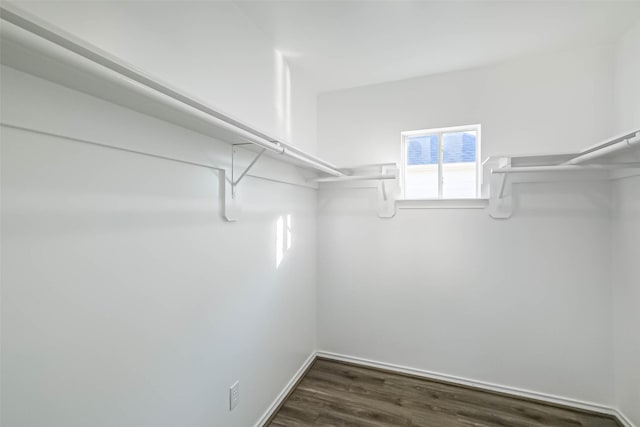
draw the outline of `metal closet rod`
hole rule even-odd
[[[598,165],[572,165],[540,166],[505,167],[490,170],[492,174],[530,173],[535,172],[568,172],[591,171],[602,171],[620,169],[631,169],[640,168],[640,163],[633,163],[618,163]]]
[[[373,174],[369,175],[362,175],[346,176],[338,177],[318,178],[311,180],[318,183],[339,182],[355,181],[372,180],[386,180],[395,179],[398,177],[394,174]]]
[[[150,77],[129,64],[74,36],[8,3],[1,3],[0,8],[0,18],[24,30],[76,54],[90,61],[108,69],[147,88],[157,92],[184,106],[194,109],[201,113],[215,126],[222,127],[235,133],[252,143],[273,152],[293,158],[309,167],[323,172],[333,176],[342,176],[346,175],[335,166],[325,161],[267,135],[229,116],[215,110],[204,103],[184,94],[168,85]]]
[[[579,154],[562,164],[554,165],[506,167],[497,168],[490,170],[492,174],[527,173],[534,172],[566,172],[583,171],[604,170],[640,168],[640,163],[636,162],[626,162],[595,164],[585,164],[585,162],[592,161],[600,158],[632,147],[640,144],[640,130],[634,131],[611,139],[594,147],[588,149]]]
[[[596,147],[589,149],[566,162],[565,165],[576,165],[608,155],[631,147],[639,143],[640,143],[640,130],[637,130],[628,134],[617,137],[602,144]]]

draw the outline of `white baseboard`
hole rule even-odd
[[[543,393],[507,386],[469,379],[461,377],[419,369],[383,362],[382,362],[325,351],[318,351],[316,356],[328,359],[356,364],[368,367],[382,369],[429,379],[438,380],[508,394],[576,408],[585,410],[615,416],[626,427],[635,427],[635,425],[617,409],[605,405]]]
[[[618,409],[614,409],[615,415],[620,423],[625,427],[636,427],[634,423],[628,418],[619,410]]]
[[[542,401],[613,416],[625,427],[636,427],[622,412],[615,408],[600,404],[538,392],[476,380],[393,364],[325,351],[316,351],[310,355],[256,424],[255,427],[262,427],[271,417],[317,357],[356,364],[362,366],[381,369],[421,377],[426,379],[439,380],[473,387]]]
[[[315,360],[318,352],[312,352],[277,397],[261,417],[255,425],[255,427],[263,427],[270,418],[277,410],[284,400],[295,386],[310,366]]]

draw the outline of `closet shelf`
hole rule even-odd
[[[593,179],[615,179],[623,176],[640,174],[640,130],[635,130],[614,137],[576,153],[536,155],[538,156],[490,157],[483,164],[483,195],[489,198],[489,211],[491,216],[495,218],[509,218],[512,214],[513,208],[512,201],[513,183],[530,182],[550,182],[563,180],[567,175],[586,174]]]
[[[312,180],[320,183],[337,182],[357,181],[368,180],[382,180],[397,179],[397,174],[384,174],[379,174],[366,175],[344,176],[338,177],[316,178]]]
[[[264,149],[286,161],[317,172],[333,176],[344,176],[343,172],[334,165],[275,138],[207,105],[204,101],[199,100],[151,76],[118,58],[10,4],[4,3],[0,6],[0,16],[3,21],[2,38],[28,49],[26,53],[11,49],[3,54],[3,61],[9,65],[97,96],[154,116],[163,115],[159,110],[167,107],[180,109],[183,113],[192,115],[191,119],[203,120],[211,129],[206,133],[233,144],[252,144],[259,149]],[[156,104],[139,102],[141,96],[150,98]],[[113,86],[119,86],[120,92],[112,93]],[[39,62],[34,53],[44,54]],[[126,90],[127,95],[113,99]],[[187,129],[193,123],[182,123]]]
[[[224,193],[224,215],[227,220],[238,220],[239,208],[236,198],[236,188],[263,154],[311,172],[314,176],[308,182],[326,182],[346,180],[397,180],[398,173],[381,172],[374,174],[358,175],[353,172],[356,168],[340,168],[316,156],[312,155],[213,108],[202,101],[151,76],[120,59],[49,23],[20,9],[14,5],[4,2],[0,6],[2,49],[2,63],[6,65],[114,103],[201,133],[230,144],[231,167],[220,167],[221,179],[225,182]],[[235,156],[237,146],[254,151],[256,157],[238,173]],[[383,190],[385,204],[389,195]]]

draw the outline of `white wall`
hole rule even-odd
[[[563,52],[553,55],[533,57],[492,67],[443,74],[323,94],[319,95],[318,116],[319,153],[331,161],[349,164],[400,161],[400,135],[402,131],[481,123],[483,139],[482,155],[513,155],[576,150],[610,136],[613,114],[612,46],[606,45],[601,47]]]
[[[375,192],[361,189],[322,190],[319,197],[318,252],[319,345],[322,349],[491,383],[609,405],[613,400],[612,378],[611,327],[609,185],[601,183],[519,185],[514,217],[506,221],[492,220],[483,209],[400,210],[393,220],[376,219],[374,208]],[[321,156],[351,164],[400,160],[400,131],[477,123],[483,126],[482,156],[572,151],[609,136],[612,130],[613,88],[612,46],[603,46],[536,57],[490,67],[322,94],[319,99],[319,145]]]
[[[640,176],[617,181],[613,186],[614,202],[612,236],[612,271],[614,330],[615,405],[636,425],[640,425],[640,336],[638,332],[640,325],[640,268],[638,262],[640,254]]]
[[[2,123],[66,136],[59,138],[2,126],[2,426],[134,426],[217,425],[245,427],[256,422],[315,347],[315,193],[310,189],[246,177],[240,191],[244,212],[238,224],[221,220],[217,172],[71,142],[72,137],[228,167],[230,147],[198,134],[4,67],[2,71]],[[316,107],[314,87],[273,48],[273,44],[230,2],[104,2],[19,2],[19,6],[254,127],[312,152],[316,146]],[[276,269],[276,220],[287,213],[293,216],[293,246]],[[252,173],[303,183],[298,169],[262,158]],[[228,386],[240,379],[240,405],[231,413],[228,409]]]
[[[260,130],[311,152],[316,151],[315,118],[315,92],[303,74],[288,64],[285,58],[274,49],[273,43],[239,9],[233,2],[196,2],[170,1],[155,2],[71,1],[14,2],[20,7],[122,59],[153,76]]]
[[[246,177],[241,189],[244,211],[241,221],[233,224],[221,220],[218,173],[213,170],[120,152],[76,142],[72,138],[137,149],[171,157],[215,164],[229,161],[230,146],[207,137],[2,66],[1,73],[2,112],[1,157],[2,406],[0,423],[4,426],[217,426],[246,427],[255,423],[315,348],[315,193],[312,189]],[[276,269],[276,220],[287,213],[293,216],[293,246]],[[290,166],[262,158],[259,171],[293,176],[300,173]],[[240,380],[240,405],[231,413],[228,409],[228,386]],[[311,118],[296,125],[314,131],[314,105],[300,113]],[[245,77],[239,76],[229,86],[240,86]],[[32,130],[60,134],[65,137],[49,136]],[[6,125],[25,127],[31,130],[19,130]]]
[[[614,340],[616,404],[636,425],[640,425],[640,333],[640,309],[640,269],[637,264],[640,256],[640,176],[620,180],[614,183],[613,190],[614,196],[612,230],[612,280],[614,300],[613,310],[614,316]],[[640,21],[622,37],[618,45],[616,67],[616,89],[617,123],[618,131],[622,132],[640,128]],[[640,150],[636,150],[636,160],[640,160]]]
[[[248,426],[254,423],[313,349],[317,348],[609,405],[613,400],[611,340],[612,323],[609,257],[612,247],[633,246],[635,205],[620,201],[614,215],[614,239],[610,239],[609,186],[602,184],[531,185],[520,188],[515,217],[508,221],[492,221],[484,210],[401,210],[393,221],[375,218],[373,191],[362,189],[319,192],[318,249],[316,258],[316,198],[312,190],[249,178],[242,192],[246,210],[239,224],[221,221],[217,175],[212,171],[121,153],[4,126],[2,130],[2,424],[7,426],[198,425]],[[575,150],[610,135],[614,119],[613,48],[604,46],[520,60],[491,67],[324,94],[319,99],[321,156],[345,164],[399,160],[399,133],[404,130],[474,123],[483,123],[483,156]],[[304,76],[286,64],[256,27],[231,3],[131,2],[28,2],[19,5],[246,122],[308,150],[315,151],[315,97]],[[203,136],[2,67],[2,122],[196,160],[227,158],[229,148]],[[634,389],[624,372],[634,363],[637,347],[623,346],[619,335],[616,357],[618,401],[624,408],[633,407]],[[287,212],[294,215],[294,245],[279,268],[275,269],[275,221]],[[615,297],[619,307],[635,296],[633,263],[623,258]],[[227,387],[238,378],[241,383],[241,404],[233,413],[227,410]],[[636,192],[631,180],[618,183],[613,199]],[[287,166],[267,162],[262,171],[297,174]],[[638,321],[626,311],[615,322]],[[317,296],[320,343],[315,344]],[[631,72],[615,81],[635,81]]]
[[[618,42],[616,52],[615,85],[617,121],[617,129],[622,132],[628,130],[640,128],[640,78],[638,77],[640,74],[640,21],[639,21],[625,33]]]

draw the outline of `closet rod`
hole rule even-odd
[[[294,159],[308,167],[334,176],[341,176],[346,175],[335,166],[303,151],[278,140],[210,107],[203,102],[182,93],[178,90],[149,76],[118,58],[88,43],[83,40],[32,15],[11,4],[4,2],[0,6],[0,18],[28,32],[57,45],[88,60],[169,98],[174,101],[203,113],[210,119],[211,124],[233,132],[254,144],[268,150]],[[123,78],[118,80],[123,83]]]
[[[391,167],[397,167],[397,164],[393,162],[388,162],[390,163],[380,163],[366,164],[347,166],[342,167],[343,170],[362,169],[370,168]]]
[[[637,131],[623,136],[604,144],[599,148],[592,150],[573,158],[565,163],[568,165],[576,165],[608,155],[631,147],[639,143],[640,143],[640,131]]]
[[[385,180],[396,179],[396,174],[373,174],[369,175],[359,175],[338,177],[318,178],[311,180],[318,183],[339,182],[355,181],[368,180]]]
[[[314,165],[314,168],[328,174],[337,177],[341,177],[345,175],[342,172],[319,163]],[[284,147],[283,152],[280,154],[286,155],[294,159],[298,160],[302,162],[308,162],[304,155],[300,154],[296,151],[292,150],[291,147],[286,146],[288,147]]]
[[[546,166],[533,166],[511,167],[505,167],[490,170],[492,174],[530,173],[541,172],[569,172],[592,171],[599,171],[621,169],[640,168],[640,163],[613,163],[615,164],[592,165],[568,165]]]

